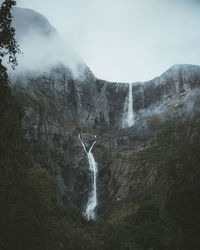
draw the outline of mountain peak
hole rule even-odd
[[[191,72],[194,71],[192,72],[198,71],[200,70],[200,66],[199,65],[185,64],[175,64],[167,70],[164,74],[168,72],[178,72],[182,71],[182,72],[186,71],[189,72],[187,71]]]
[[[85,71],[86,66],[82,59],[59,34],[56,30],[43,15],[31,9],[19,8],[17,7],[12,9],[13,17],[13,25],[16,31],[16,39],[20,47],[20,49],[23,53],[23,57],[19,55],[18,58],[18,67],[16,68],[16,72],[20,71],[21,72],[31,71],[36,72],[44,71],[48,69],[56,66],[62,64],[66,66],[68,70],[72,72],[74,77],[79,77],[80,70]]]
[[[29,9],[16,7],[12,9],[13,19],[13,24],[16,30],[16,33],[17,39],[21,39],[23,36],[27,36],[29,34],[33,32],[37,34],[37,33],[41,35],[46,35],[46,36],[57,33],[56,29],[49,23],[48,19],[41,14],[31,9]]]

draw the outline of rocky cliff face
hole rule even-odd
[[[59,199],[63,202],[68,202],[79,211],[83,211],[86,204],[89,190],[89,174],[87,158],[78,139],[78,134],[81,133],[89,148],[92,136],[97,134],[97,143],[93,151],[99,168],[98,186],[99,212],[100,216],[105,213],[105,209],[112,210],[109,204],[111,196],[115,201],[126,200],[131,183],[128,177],[137,170],[130,163],[129,157],[133,152],[148,149],[152,144],[152,134],[156,127],[148,120],[157,114],[161,115],[185,102],[200,85],[200,67],[183,65],[174,67],[159,78],[149,82],[133,85],[133,106],[137,121],[134,127],[127,129],[121,129],[125,102],[128,95],[128,84],[112,83],[96,79],[89,70],[83,79],[73,79],[68,69],[63,66],[59,66],[40,76],[27,76],[22,80],[21,76],[15,79],[13,86],[13,92],[24,107],[25,113],[23,124],[27,137],[31,143],[30,153],[35,163],[45,166],[51,173],[56,185]],[[141,185],[142,180],[134,180],[136,190]],[[149,178],[153,178],[151,172],[146,170]]]
[[[63,204],[68,203],[77,211],[82,212],[87,202],[89,190],[89,174],[87,158],[78,139],[78,134],[81,133],[87,148],[91,144],[93,135],[97,135],[97,142],[93,151],[99,169],[98,182],[98,217],[108,217],[116,207],[120,207],[123,202],[127,200],[130,192],[138,192],[145,186],[151,185],[157,176],[157,171],[146,163],[136,163],[140,157],[140,153],[156,146],[156,136],[163,121],[172,119],[177,113],[186,112],[189,108],[186,104],[189,99],[192,104],[194,92],[200,88],[200,66],[186,65],[176,65],[160,76],[148,82],[133,84],[133,106],[136,122],[134,126],[126,129],[122,129],[122,121],[124,113],[124,107],[128,97],[128,83],[112,83],[96,78],[85,64],[81,66],[81,73],[76,78],[71,69],[62,64],[58,64],[43,72],[36,73],[28,71],[24,73],[19,72],[11,77],[13,93],[24,108],[25,114],[23,121],[23,127],[30,143],[29,154],[34,164],[39,164],[48,169],[55,183],[58,198]]]
[[[132,93],[133,97],[133,107],[135,119],[137,120],[162,112],[171,107],[184,102],[191,93],[193,89],[198,88],[200,84],[200,67],[191,65],[175,65],[162,75],[148,82],[140,83],[133,83]],[[125,103],[128,98],[128,83],[112,83],[97,79],[96,79],[91,75],[87,80],[83,80],[81,90],[79,90],[80,103],[80,107],[84,107],[83,110],[79,109],[80,113],[84,113],[83,117],[84,124],[89,123],[90,127],[97,129],[98,127],[111,128],[109,129],[118,128],[118,129],[122,128],[122,121],[124,113],[124,109]]]

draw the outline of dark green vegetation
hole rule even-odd
[[[87,224],[80,216],[75,214],[69,209],[64,208],[57,204],[56,193],[51,178],[46,169],[38,165],[34,166],[26,155],[28,144],[24,136],[24,132],[21,126],[21,120],[23,116],[23,111],[12,95],[9,86],[0,80],[0,146],[1,150],[0,155],[0,243],[0,249],[5,250],[13,250],[17,249],[22,250],[34,250],[39,249],[43,250],[66,249],[94,249],[93,244],[93,240],[89,232],[90,229]]]
[[[21,126],[23,111],[11,93],[9,85],[3,78],[0,82],[0,149],[1,147],[0,156],[0,249],[5,250],[12,250],[17,249],[21,250],[36,249],[46,250],[63,249],[93,249],[89,247],[94,243],[89,233],[89,228],[82,218],[75,214],[71,211],[58,205],[56,198],[56,193],[51,179],[46,169],[38,165],[34,166],[29,158],[26,154],[28,147],[28,143],[24,136],[24,132]]]
[[[15,30],[11,25],[12,19],[11,10],[14,5],[15,7],[16,2],[11,0],[5,0],[2,4],[0,10],[0,63],[1,81],[3,76],[5,84],[7,81],[6,67],[2,65],[2,59],[7,56],[8,56],[8,60],[11,65],[13,68],[17,65],[16,54],[20,52],[17,44],[14,37],[15,35]]]
[[[156,146],[144,152],[137,154],[137,160],[133,163],[139,167],[137,172],[154,169],[155,179],[153,183],[149,187],[145,185],[135,197],[134,193],[129,195],[129,204],[113,215],[107,229],[107,236],[105,249],[158,249],[187,250],[191,249],[195,250],[200,249],[200,242],[199,238],[200,226],[200,181],[200,154],[199,150],[200,146],[200,139],[199,135],[200,125],[200,112],[197,111],[195,115],[183,116],[170,121],[166,121],[155,133],[152,137]]]

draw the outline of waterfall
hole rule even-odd
[[[80,133],[78,137],[80,141],[87,156],[89,164],[89,169],[91,173],[91,189],[88,200],[86,208],[84,212],[84,216],[89,220],[95,220],[96,217],[95,210],[97,206],[97,182],[96,184],[98,170],[97,165],[97,164],[92,153],[92,150],[94,146],[96,143],[96,141],[94,141],[90,148],[88,152],[87,151],[84,143],[81,138]],[[96,136],[95,137],[96,139]]]
[[[129,83],[128,99],[127,97],[124,108],[124,115],[122,121],[122,127],[125,128],[133,126],[135,122],[134,119],[133,104],[132,87],[132,83]]]

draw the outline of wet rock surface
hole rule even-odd
[[[93,150],[94,157],[98,164],[99,171],[97,188],[98,192],[98,214],[101,219],[108,216],[115,206],[119,205],[121,201],[127,199],[129,192],[138,192],[145,184],[150,186],[156,177],[156,170],[147,167],[140,173],[140,166],[134,164],[138,153],[146,151],[151,148],[156,146],[155,134],[163,120],[164,114],[185,102],[200,85],[200,67],[190,65],[174,66],[160,77],[145,83],[137,83],[133,85],[133,107],[136,118],[136,126],[126,129],[121,129],[124,106],[128,93],[128,84],[118,83],[111,83],[97,79],[86,67],[84,77],[80,79],[74,79],[69,69],[60,65],[44,74],[37,76],[33,74],[19,75],[12,82],[12,89],[17,99],[24,108],[25,112],[23,123],[23,127],[30,144],[29,154],[35,164],[40,164],[47,168],[51,174],[57,190],[58,200],[64,204],[68,203],[76,210],[82,212],[86,205],[89,192],[89,173],[87,157],[78,139],[78,134],[81,132],[87,147],[91,145],[93,135],[97,135],[97,142]],[[191,132],[187,129],[192,141],[195,136],[195,131]],[[167,119],[173,119],[176,111],[171,112]],[[160,115],[156,118],[155,116],[159,109]]]

